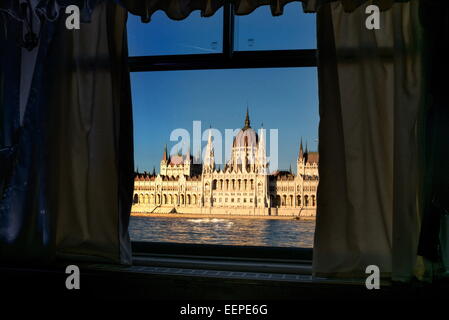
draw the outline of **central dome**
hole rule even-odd
[[[249,147],[249,148],[253,147],[257,147],[258,140],[258,136],[256,132],[251,128],[247,128],[249,129],[241,129],[234,139],[233,146],[238,148],[241,147]]]
[[[250,122],[249,118],[248,109],[247,111],[245,121],[245,125],[238,133],[234,139],[233,143],[233,147],[238,147],[236,148],[245,147],[253,148],[257,147],[258,141],[258,136],[255,130],[253,130],[250,126]]]

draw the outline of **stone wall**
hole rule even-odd
[[[288,216],[311,217],[315,217],[316,213],[316,208],[261,208],[239,207],[202,207],[176,206],[178,207],[170,206],[157,206],[146,204],[134,204],[131,213],[168,213],[173,212],[191,214],[229,215],[256,216]]]

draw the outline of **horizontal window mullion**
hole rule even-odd
[[[307,50],[260,51],[256,51],[234,52],[231,57],[221,54],[205,54],[183,55],[161,56],[151,56],[129,57],[129,67],[131,72],[148,71],[192,70],[217,69],[259,68],[296,67],[312,67],[317,65],[316,50],[309,49]]]

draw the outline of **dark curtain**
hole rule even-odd
[[[448,163],[449,155],[449,109],[446,88],[446,81],[441,81],[447,77],[447,58],[449,54],[446,41],[440,40],[449,38],[449,3],[445,1],[423,1],[421,7],[421,20],[424,28],[425,52],[424,59],[426,66],[426,102],[427,106],[426,123],[426,135],[423,142],[425,146],[425,162],[427,168],[424,183],[425,196],[423,224],[420,237],[419,254],[431,261],[432,271],[438,275],[443,270],[449,273],[449,167]]]
[[[51,243],[50,220],[44,195],[46,185],[44,160],[45,156],[45,149],[43,145],[43,136],[36,133],[45,130],[44,117],[45,111],[36,97],[36,90],[30,98],[29,107],[23,116],[22,125],[20,118],[21,49],[17,44],[22,35],[22,25],[3,12],[0,15],[2,32],[0,49],[1,53],[0,71],[1,82],[0,95],[1,99],[0,149],[0,196],[0,246],[1,258],[13,256],[19,259],[24,258],[29,259],[47,257]],[[36,50],[41,57],[46,54],[44,45]],[[35,82],[37,90],[42,90],[42,83],[39,79]],[[35,72],[42,72],[40,65]]]

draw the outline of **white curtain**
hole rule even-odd
[[[129,75],[127,64],[126,20],[127,16],[126,10],[112,3],[102,2],[93,11],[91,21],[75,32],[65,29],[62,18],[48,56],[58,57],[52,61],[52,70],[47,73],[51,84],[49,98],[49,126],[54,133],[48,138],[51,146],[49,163],[52,169],[49,174],[50,192],[53,196],[50,203],[50,209],[55,215],[55,242],[57,255],[66,258],[131,264],[131,249],[128,231],[128,224],[133,186],[133,147],[132,118]]]
[[[318,9],[317,18],[319,61],[320,127],[319,131],[320,179],[313,267],[314,275],[358,277],[366,277],[365,268],[369,265],[377,265],[382,275],[391,277],[396,280],[407,280],[412,277],[417,261],[417,250],[420,228],[420,186],[422,182],[422,164],[419,145],[423,99],[423,83],[421,54],[422,32],[418,17],[418,1],[393,4],[390,9],[380,12],[380,30],[368,30],[365,26],[366,14],[365,9],[371,0],[350,12],[345,12],[343,5],[339,2],[324,4]]]

